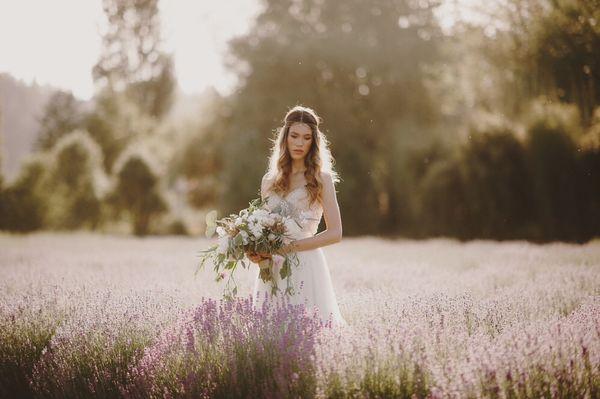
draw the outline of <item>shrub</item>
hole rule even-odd
[[[151,222],[154,217],[167,211],[167,205],[160,188],[158,173],[151,163],[150,158],[142,152],[131,149],[122,154],[115,164],[116,183],[109,197],[109,202],[117,214],[127,213],[131,219],[133,226],[133,232],[137,235],[144,235],[148,234]]]
[[[43,195],[43,181],[48,161],[44,156],[35,156],[28,159],[23,165],[19,176],[15,182],[0,192],[0,229],[17,232],[27,232],[39,229],[44,227],[47,208],[47,197]]]
[[[512,131],[506,128],[481,130],[472,130],[470,135],[471,139],[462,147],[460,161],[461,169],[463,177],[467,212],[466,223],[469,236],[482,238],[505,239],[523,235],[524,226],[528,223],[531,216],[532,204],[532,196],[529,190],[531,185],[526,163],[524,148]]]
[[[576,148],[573,139],[574,134],[572,130],[577,128],[568,116],[568,109],[555,106],[547,108],[531,117],[528,124],[526,146],[528,166],[532,178],[535,207],[534,219],[539,230],[535,238],[548,239],[569,240],[579,236],[579,223],[586,216],[581,213],[577,171]]]

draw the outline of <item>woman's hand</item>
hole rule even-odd
[[[247,257],[253,262],[257,264],[263,260],[270,258],[271,258],[271,255],[267,253],[263,253],[251,251],[247,251],[249,252],[246,252]]]
[[[291,252],[297,251],[296,250],[296,243],[297,242],[293,241],[281,247],[277,252],[278,254],[283,256]]]

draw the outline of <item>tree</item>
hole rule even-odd
[[[545,82],[552,89],[551,93],[562,101],[576,104],[579,109],[584,126],[590,125],[595,107],[600,104],[600,59],[597,54],[600,44],[600,0],[557,0],[550,2],[551,6],[549,10],[538,17],[532,39],[533,44],[532,53],[535,70],[530,72],[537,74],[537,78]]]
[[[191,187],[188,193],[188,202],[193,206],[197,208],[207,207],[216,201],[219,187],[216,177],[223,166],[220,152],[218,146],[223,144],[220,141],[220,137],[217,131],[212,130],[204,134],[195,136],[187,139],[183,148],[179,161],[179,170],[187,179]]]
[[[104,166],[107,173],[112,173],[114,163],[124,149],[133,141],[151,136],[157,127],[152,118],[141,112],[137,106],[125,95],[121,93],[112,93],[105,91],[96,95],[94,110],[86,116],[85,127],[96,142],[101,146],[104,156]]]
[[[528,167],[532,176],[535,211],[534,217],[539,230],[537,238],[559,240],[573,240],[579,236],[579,222],[585,218],[580,202],[581,198],[578,191],[583,187],[578,187],[578,172],[575,143],[571,130],[579,126],[578,121],[573,121],[571,127],[566,121],[573,120],[564,114],[570,114],[570,107],[564,106],[541,107],[537,112],[532,112],[528,122],[526,144]]]
[[[103,35],[103,46],[101,55],[92,72],[94,80],[100,89],[107,89],[111,92],[124,92],[145,113],[157,118],[164,116],[172,105],[175,85],[172,56],[161,50],[160,18],[157,0],[103,0],[103,8],[108,21],[108,30]]]
[[[0,201],[2,201],[1,197],[3,188],[4,178],[3,154],[3,146],[4,148],[3,139],[3,130],[2,132],[3,121],[2,108],[0,105]]]
[[[456,66],[460,69],[476,60],[467,77],[467,85],[482,86],[474,101],[480,102],[484,99],[494,99],[496,109],[511,116],[522,112],[528,100],[543,95],[562,101],[576,104],[579,109],[583,124],[589,127],[593,111],[600,101],[600,64],[596,50],[600,45],[600,2],[596,0],[496,0],[470,6],[469,12],[478,14],[483,23],[478,26],[461,24],[462,33],[458,33],[461,45],[467,44],[466,52],[462,55],[466,62]]]
[[[220,149],[224,144],[224,128],[222,112],[227,109],[227,101],[215,91],[207,96],[204,103],[197,104],[196,108],[203,117],[194,123],[182,124],[176,128],[181,138],[177,143],[176,150],[169,163],[169,176],[179,176],[185,179],[187,200],[190,205],[199,209],[212,206],[217,202],[219,193],[221,189],[221,184],[218,177],[223,168],[225,153]]]
[[[438,160],[428,169],[426,174],[420,183],[419,200],[420,205],[419,210],[421,225],[421,235],[433,236],[444,235],[456,236],[464,239],[471,238],[466,228],[467,214],[467,203],[465,182],[461,173],[459,160],[456,155],[450,155]]]
[[[123,153],[115,165],[116,183],[108,199],[109,203],[114,207],[116,214],[127,213],[131,219],[134,233],[139,236],[148,234],[153,217],[163,213],[168,209],[160,189],[158,174],[152,167],[148,157],[139,152],[131,150]]]
[[[53,147],[60,138],[68,134],[75,129],[81,127],[83,119],[81,106],[81,102],[77,100],[71,92],[66,92],[58,90],[54,93],[46,104],[43,115],[39,121],[40,126],[36,144],[36,148],[40,150],[48,150]]]
[[[526,229],[530,222],[533,209],[533,197],[530,191],[531,181],[527,167],[525,151],[521,143],[517,140],[513,131],[505,127],[489,127],[483,131],[471,130],[470,138],[461,149],[461,168],[463,175],[467,212],[465,223],[471,237],[498,239],[522,238],[527,234]]]
[[[36,230],[44,227],[47,210],[47,203],[44,195],[43,182],[48,162],[45,156],[39,155],[35,155],[29,157],[23,164],[18,177],[14,183],[4,189],[0,196],[0,230],[5,230],[19,232],[27,232]]]
[[[102,166],[102,155],[100,147],[89,135],[85,130],[75,130],[59,140],[53,149],[53,155],[46,179],[45,184],[47,188],[48,208],[48,223],[49,227],[61,229],[72,229],[86,227],[94,229],[98,226],[101,220],[101,204],[107,183]]]
[[[394,1],[282,1],[268,0],[250,32],[231,41],[228,65],[240,77],[240,85],[229,100],[229,115],[224,118],[223,171],[219,178],[226,188],[221,194],[218,203],[225,213],[243,206],[249,197],[255,195],[266,166],[270,135],[281,123],[280,119],[290,107],[298,103],[313,107],[324,119],[324,130],[332,144],[332,151],[343,180],[339,193],[343,213],[354,216],[345,220],[344,231],[349,234],[378,232],[383,224],[395,226],[403,225],[403,211],[395,212],[404,189],[395,189],[405,181],[396,179],[396,172],[402,170],[406,152],[398,153],[391,150],[400,148],[399,143],[407,143],[427,135],[438,119],[436,99],[431,97],[425,83],[427,65],[440,61],[440,49],[443,39],[433,13],[438,1],[413,2],[404,0]]]

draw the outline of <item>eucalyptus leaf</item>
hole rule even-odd
[[[243,244],[243,238],[241,232],[240,232],[234,237],[233,242],[235,246],[239,246]]]

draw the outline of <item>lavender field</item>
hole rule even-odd
[[[85,397],[197,397],[460,398],[600,398],[600,241],[582,245],[476,241],[465,243],[443,239],[422,241],[346,238],[339,244],[324,248],[340,307],[350,327],[339,332],[320,325],[312,315],[299,308],[251,309],[252,271],[240,270],[238,302],[219,302],[220,283],[213,281],[210,267],[193,278],[198,251],[209,245],[207,240],[188,238],[140,238],[79,234],[57,234],[43,233],[25,236],[0,235],[0,397],[80,398]]]

